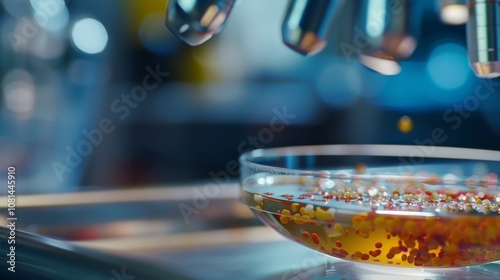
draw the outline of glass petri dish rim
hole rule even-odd
[[[371,180],[375,181],[388,179],[395,180],[424,180],[430,178],[414,175],[390,175],[378,174],[374,175],[366,174],[339,174],[331,173],[325,174],[325,170],[308,170],[288,168],[258,163],[252,161],[261,158],[275,158],[291,156],[339,156],[398,157],[407,158],[416,156],[415,152],[423,149],[419,146],[413,145],[359,144],[333,144],[328,145],[291,146],[287,147],[257,149],[245,153],[240,156],[239,161],[241,165],[241,171],[245,168],[254,169],[266,172],[272,172],[275,174],[288,174],[293,173],[293,175],[318,177],[332,179],[352,179]],[[479,161],[500,162],[500,151],[481,149],[435,146],[432,152],[428,153],[420,152],[423,154],[422,158],[450,160],[466,160]],[[464,184],[465,180],[454,181],[453,185]],[[447,185],[446,182],[441,182],[442,185]]]

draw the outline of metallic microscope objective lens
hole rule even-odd
[[[169,0],[167,7],[165,24],[170,31],[188,44],[194,46],[200,45],[207,41],[215,34],[221,32],[227,23],[233,9],[236,0]]]
[[[334,21],[342,7],[344,0],[291,0],[282,27],[282,32],[283,42],[292,49],[304,55],[311,55],[320,52],[326,45],[333,26]]]
[[[360,13],[360,21],[359,26],[367,37],[369,42],[369,47],[365,49],[364,54],[370,55],[370,52],[383,52],[389,56],[397,60],[408,58],[413,52],[417,45],[414,33],[416,33],[414,22],[420,21],[414,18],[419,14],[414,10],[415,1],[407,0],[363,0]]]
[[[467,38],[469,58],[470,65],[477,76],[481,78],[494,78],[500,76],[500,30],[498,26],[500,23],[500,1],[481,0],[475,1],[468,1],[469,13],[470,16],[467,25]]]
[[[415,22],[419,22],[418,16],[418,12],[414,7],[416,1],[406,0],[360,0],[358,24],[357,29],[363,36],[366,41],[366,47],[363,47],[359,56],[359,61],[365,66],[375,71],[385,75],[395,75],[402,71],[398,61],[410,57],[413,53],[417,45],[416,36],[418,29]]]

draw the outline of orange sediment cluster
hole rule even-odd
[[[469,217],[465,216],[452,218],[442,217],[382,216],[370,212],[363,215],[354,215],[349,221],[347,217],[335,217],[333,211],[326,210],[319,207],[313,207],[314,215],[307,215],[293,214],[289,209],[283,209],[280,213],[276,213],[282,226],[293,236],[300,236],[301,243],[335,257],[363,262],[418,267],[450,267],[467,266],[489,262],[500,259],[500,219],[496,217],[486,216]],[[307,205],[299,208],[305,214]],[[310,216],[319,217],[313,220]]]

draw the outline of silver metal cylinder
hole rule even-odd
[[[171,32],[190,45],[195,46],[199,45],[207,41],[215,34],[221,32],[227,23],[233,9],[236,0],[169,0],[166,12],[166,19],[165,23],[167,27]]]
[[[287,10],[285,18],[282,27],[282,35],[283,41],[288,47],[304,55],[312,55],[321,51],[326,45],[332,29],[335,20],[345,0],[291,0]]]
[[[362,49],[363,54],[368,55],[381,52],[397,60],[407,58],[412,54],[416,47],[417,43],[416,38],[417,28],[420,21],[419,14],[416,9],[417,1],[407,0],[362,0],[360,10],[360,18],[357,31],[363,35],[367,42],[367,46]]]
[[[469,20],[467,24],[467,40],[469,60],[471,66],[476,75],[481,78],[494,78],[500,76],[500,29],[498,26],[500,23],[500,0],[481,0],[473,1],[468,1],[469,13]]]

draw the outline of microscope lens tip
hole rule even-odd
[[[294,39],[284,35],[283,40],[284,44],[293,50],[303,55],[312,55],[316,54],[322,50],[326,45],[326,41],[319,38],[313,32],[308,32],[299,39]]]
[[[233,8],[235,0],[229,0],[193,1],[171,0],[167,4],[165,24],[170,31],[186,43],[192,46],[197,46],[202,44],[211,38],[215,34],[220,33],[225,26]]]
[[[500,77],[500,62],[498,61],[491,61],[489,62],[472,62],[471,65],[474,72],[476,76],[480,78],[491,79],[495,78]]]

